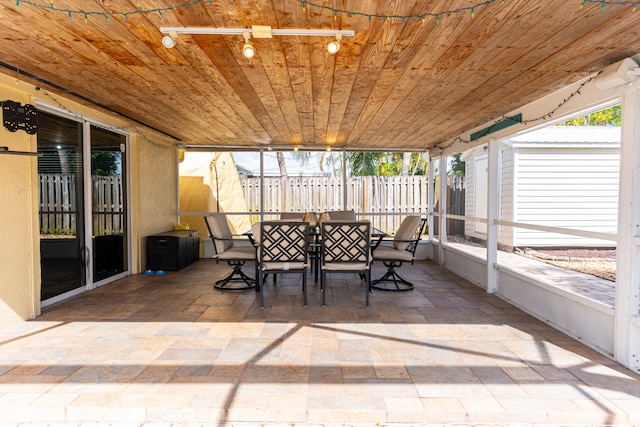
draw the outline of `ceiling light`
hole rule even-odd
[[[175,31],[171,31],[170,30],[169,35],[164,36],[162,39],[162,43],[165,48],[173,48],[176,44],[176,38],[177,34]]]
[[[244,57],[248,59],[251,59],[255,54],[255,50],[251,42],[250,41],[250,34],[249,32],[245,32],[243,33],[245,40],[245,44],[243,45],[242,52]]]
[[[327,47],[328,53],[333,54],[337,53],[340,48],[340,41],[342,37],[343,36],[339,33],[335,34],[336,39],[328,43]]]
[[[173,48],[175,45],[176,44],[175,39],[170,36],[164,36],[162,39],[162,43],[165,48]]]

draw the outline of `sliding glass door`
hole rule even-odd
[[[125,237],[127,233],[126,220],[126,184],[124,171],[126,166],[125,158],[126,136],[93,126],[90,127],[91,142],[91,181],[92,185],[91,210],[91,231],[93,250],[93,282],[97,283],[127,270],[127,241]]]
[[[41,250],[41,295],[42,307],[51,304],[73,295],[109,282],[126,274],[129,270],[128,253],[126,162],[127,136],[73,117],[65,117],[41,110],[38,114],[38,151],[42,154],[38,162],[40,234]]]
[[[42,154],[38,161],[40,238],[41,258],[41,301],[45,301],[70,292],[86,287],[86,272],[84,259],[87,251],[84,229],[83,128],[80,122],[55,116],[44,112],[38,112],[38,152]]]

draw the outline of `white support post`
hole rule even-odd
[[[429,247],[429,258],[433,259],[432,244],[434,239],[434,215],[433,217],[434,209],[434,171],[432,158],[428,156],[429,160],[428,165],[428,191],[427,195],[428,201],[428,209],[427,224]]]
[[[260,149],[259,165],[260,171],[260,175],[259,180],[260,184],[259,197],[259,202],[260,210],[259,221],[263,221],[264,219],[264,161],[264,150]]]
[[[439,167],[440,193],[439,197],[440,201],[439,232],[439,239],[440,243],[439,248],[439,260],[440,264],[445,265],[445,246],[447,243],[447,232],[446,227],[447,223],[446,218],[447,208],[446,210],[447,200],[447,169],[446,156],[441,154],[439,157]]]
[[[347,165],[346,152],[344,149],[342,152],[342,168],[343,172],[342,177],[343,188],[342,194],[343,192],[342,203],[342,209],[346,210],[348,209],[347,204],[348,201],[347,196],[347,170],[348,172]]]
[[[486,291],[489,293],[495,293],[498,289],[498,276],[495,268],[497,261],[497,248],[498,228],[497,224],[500,200],[499,199],[499,158],[498,141],[491,139],[488,145],[488,155],[487,212],[487,255],[486,264],[487,286]]]
[[[620,174],[619,197],[616,288],[614,352],[614,359],[630,369],[640,370],[640,329],[638,319],[640,300],[640,250],[639,246],[640,226],[640,210],[638,205],[640,194],[640,151],[637,147],[640,143],[640,89],[631,89],[623,94],[622,103],[622,128],[620,154]]]

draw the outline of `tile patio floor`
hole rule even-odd
[[[237,426],[418,425],[640,425],[640,378],[616,363],[431,262],[422,261],[402,270],[417,288],[409,293],[374,292],[370,307],[365,308],[363,287],[355,275],[332,276],[326,308],[321,306],[321,295],[311,279],[309,307],[303,307],[298,275],[279,276],[277,287],[269,280],[265,292],[266,308],[261,311],[254,291],[222,292],[210,285],[229,271],[227,266],[202,259],[184,270],[161,276],[131,276],[82,295],[43,312],[38,318],[0,332],[0,425],[149,426],[189,425]],[[381,267],[374,267],[373,277],[383,274]]]

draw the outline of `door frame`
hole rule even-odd
[[[70,111],[61,107],[37,100],[36,104],[37,110],[75,121],[82,124],[83,128],[82,136],[84,197],[83,211],[85,226],[83,230],[86,248],[81,256],[85,259],[85,286],[80,287],[40,302],[42,308],[52,305],[84,292],[94,289],[130,275],[132,270],[131,209],[131,199],[130,134],[122,129]],[[122,172],[125,179],[126,205],[125,213],[127,258],[126,263],[126,270],[120,273],[98,281],[93,282],[93,259],[92,255],[94,250],[92,238],[92,196],[91,163],[90,159],[91,151],[91,125],[99,127],[126,137],[125,150],[123,154],[124,166]]]

